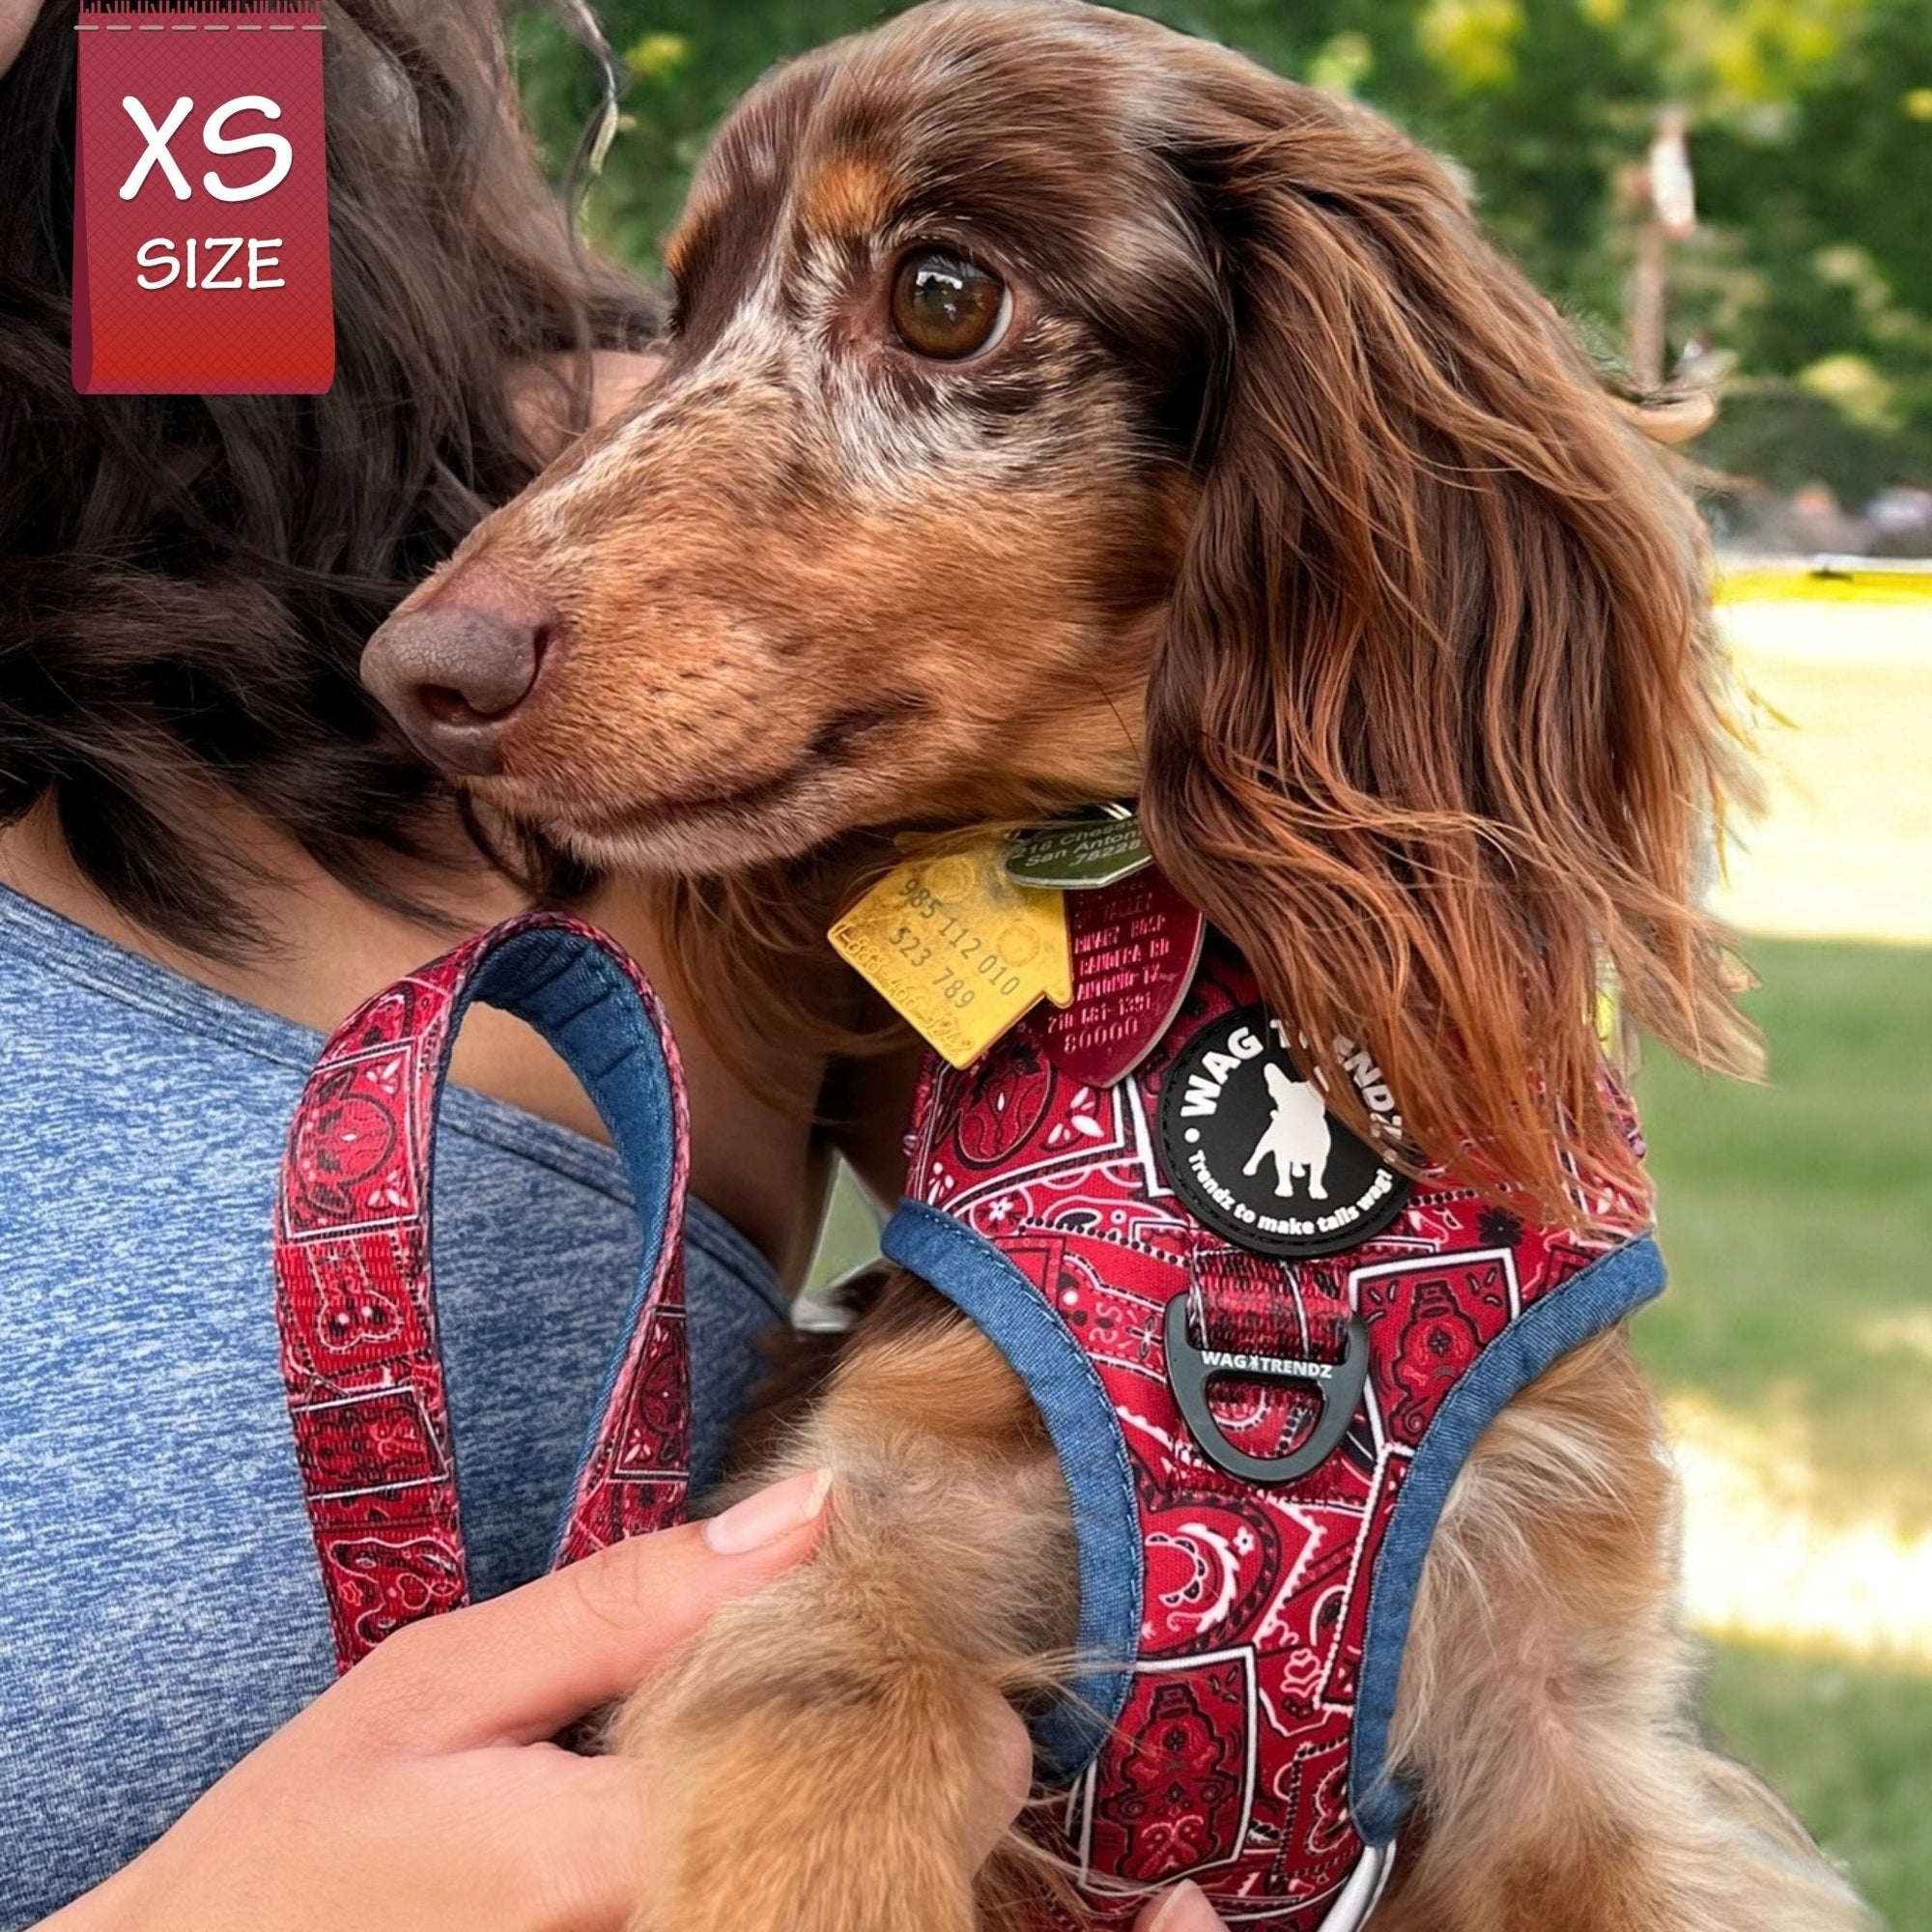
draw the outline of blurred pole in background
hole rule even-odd
[[[1635,257],[1630,287],[1627,320],[1628,359],[1632,384],[1641,395],[1662,387],[1665,367],[1669,242],[1689,237],[1696,226],[1694,188],[1687,143],[1689,116],[1683,107],[1671,104],[1660,109],[1645,166],[1632,171],[1628,185],[1638,218]]]

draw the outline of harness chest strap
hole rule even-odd
[[[1068,1069],[1045,1025],[1030,1020],[964,1071],[929,1060],[915,1109],[906,1199],[885,1232],[885,1251],[949,1295],[1003,1350],[1041,1408],[1067,1481],[1080,1557],[1082,1676],[1035,1730],[1037,1751],[1067,1796],[1041,1834],[1079,1876],[1088,1909],[1102,1925],[1125,1925],[1144,1888],[1192,1876],[1232,1922],[1306,1932],[1358,1925],[1373,1904],[1406,1801],[1384,1763],[1398,1675],[1421,1565],[1449,1487],[1485,1424],[1544,1367],[1662,1289],[1662,1272],[1637,1202],[1578,1203],[1576,1226],[1547,1226],[1519,1200],[1487,1198],[1441,1172],[1406,1183],[1313,1101],[1243,963],[1212,940],[1164,1038],[1129,1076],[1096,1087]],[[1359,1054],[1347,1058],[1373,1114],[1380,1074]]]
[[[532,1025],[566,1060],[598,1107],[625,1161],[645,1235],[639,1280],[554,1547],[553,1568],[631,1534],[673,1524],[685,1512],[690,1411],[681,1262],[689,1139],[681,1071],[658,998],[621,949],[588,926],[557,915],[534,914],[500,924],[374,997],[333,1033],[307,1082],[292,1122],[275,1213],[274,1261],[283,1370],[298,1463],[328,1604],[339,1669],[346,1669],[401,1625],[464,1604],[468,1588],[454,1458],[435,1304],[430,1216],[435,1123],[454,1036],[471,1000],[502,1008]]]

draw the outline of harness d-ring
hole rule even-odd
[[[1345,1332],[1345,1350],[1340,1363],[1206,1350],[1196,1345],[1189,1331],[1189,1293],[1181,1293],[1168,1302],[1163,1328],[1167,1374],[1179,1409],[1204,1455],[1226,1474],[1254,1484],[1273,1485],[1297,1480],[1322,1463],[1344,1437],[1362,1397],[1371,1357],[1368,1332],[1359,1316],[1350,1315]],[[1321,1406],[1313,1429],[1299,1446],[1283,1457],[1265,1458],[1249,1455],[1228,1440],[1213,1413],[1207,1395],[1209,1378],[1216,1374],[1232,1374],[1257,1380],[1306,1383],[1319,1391]]]

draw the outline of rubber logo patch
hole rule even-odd
[[[1241,1247],[1271,1256],[1302,1258],[1339,1252],[1358,1245],[1395,1221],[1408,1199],[1409,1180],[1327,1112],[1320,1087],[1302,1079],[1279,1023],[1259,1004],[1234,1010],[1203,1030],[1165,1075],[1160,1105],[1161,1155],[1170,1184],[1201,1222]],[[1343,1063],[1378,1127],[1398,1142],[1403,1126],[1379,1069],[1367,1052],[1345,1046]]]

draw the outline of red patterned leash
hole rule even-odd
[[[679,1060],[660,1002],[636,966],[609,937],[562,916],[532,913],[477,937],[375,996],[334,1032],[308,1080],[292,1123],[277,1204],[274,1255],[283,1369],[298,1464],[343,1671],[402,1625],[467,1602],[468,1581],[433,1283],[430,1214],[434,1128],[453,1037],[471,1000],[502,1008],[530,1023],[565,1057],[598,1105],[626,1162],[645,1233],[643,1264],[621,1351],[609,1379],[554,1552],[554,1568],[624,1537],[681,1520],[686,1493],[690,1413],[682,1272],[682,1225],[688,1168],[688,1123]]]

